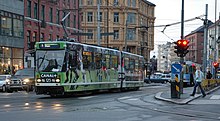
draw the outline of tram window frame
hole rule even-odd
[[[108,53],[106,56],[105,54],[105,60],[104,58],[105,62],[104,60],[105,64],[106,69],[110,69],[110,55]]]
[[[129,70],[129,59],[130,58],[126,57],[124,59],[124,66],[125,70]]]
[[[92,67],[92,65],[91,65],[93,62],[92,56],[92,52],[87,51],[83,51],[82,59],[83,58],[82,60],[83,64],[83,69],[91,69]]]
[[[111,57],[111,61],[110,68],[112,68],[117,69],[118,67],[118,63],[119,57],[116,55],[112,55]]]
[[[95,54],[94,58],[96,67],[94,68],[98,69],[101,69],[102,67],[102,54],[100,53],[95,52],[94,54]]]
[[[130,59],[129,62],[129,69],[130,71],[134,71],[135,67],[135,59]]]
[[[139,65],[140,61],[137,59],[135,59],[135,69],[133,70],[137,71],[140,70]]]

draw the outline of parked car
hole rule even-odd
[[[34,89],[34,69],[32,68],[26,68],[24,69],[19,70],[11,77],[10,82],[8,88],[8,92],[19,91],[19,90],[23,90],[28,91],[26,92],[33,91]]]
[[[2,92],[6,92],[7,90],[7,85],[10,80],[11,75],[0,75],[0,89]]]
[[[165,74],[160,73],[156,73],[152,75],[151,74],[150,78],[146,78],[144,79],[145,83],[165,83],[170,82],[170,79],[168,79],[168,76],[164,76]]]
[[[166,81],[169,82],[171,81],[171,74],[162,74],[161,78],[164,79],[168,80]]]

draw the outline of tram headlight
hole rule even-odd
[[[60,81],[60,79],[56,79],[56,82],[59,83]]]
[[[41,79],[37,79],[38,84],[40,81],[41,83]]]

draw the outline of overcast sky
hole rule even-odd
[[[182,0],[148,0],[156,5],[155,10],[155,18],[156,16],[155,26],[160,25],[164,25],[182,21],[181,20],[181,19]],[[194,18],[201,15],[205,15],[205,5],[208,4],[208,19],[212,21],[213,23],[215,20],[215,0],[184,0],[184,20],[186,20]],[[181,31],[181,24],[177,24],[166,28],[164,32],[164,35],[161,31],[165,28],[161,27],[155,27],[155,38],[154,36],[155,42],[155,46],[154,44],[155,49],[152,53],[151,51],[151,56],[156,55],[157,57],[157,49],[156,49],[158,44],[165,44],[167,41],[172,42],[177,40],[180,39]],[[200,20],[196,20],[184,23],[184,36],[188,34],[203,24],[204,23]],[[217,0],[217,20],[218,20],[220,12],[220,0]]]

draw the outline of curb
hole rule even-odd
[[[155,98],[156,99],[164,101],[173,103],[181,105],[187,104],[191,101],[196,99],[202,96],[202,94],[196,94],[194,97],[190,96],[189,98],[183,99],[172,99],[171,97],[167,97],[167,98],[160,96],[165,92],[159,92],[154,96]],[[220,86],[216,87],[215,88],[211,90],[206,92],[206,94],[209,94],[219,89],[220,87]]]

